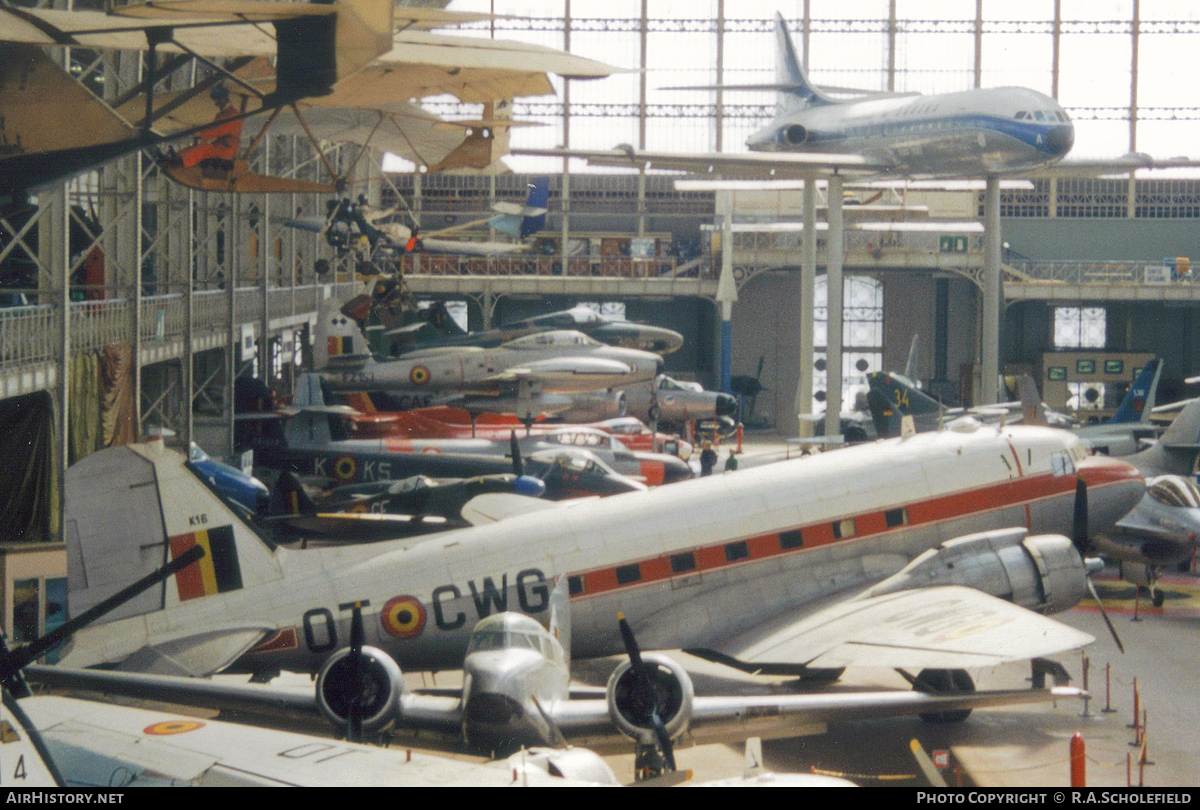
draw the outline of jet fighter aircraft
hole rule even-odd
[[[525,421],[569,404],[569,400],[555,395],[608,388],[652,378],[661,371],[663,359],[649,352],[606,346],[576,331],[538,332],[489,350],[470,347],[431,349],[410,353],[401,359],[377,361],[369,352],[363,330],[338,310],[336,303],[325,302],[318,316],[315,343],[315,365],[330,391],[379,391],[436,394],[469,409],[514,413]]]

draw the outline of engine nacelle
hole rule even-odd
[[[400,718],[401,702],[405,687],[400,667],[388,654],[374,647],[364,646],[361,652],[362,656],[359,686],[353,684],[352,667],[349,648],[340,650],[328,659],[319,672],[316,683],[316,697],[319,709],[329,722],[339,727],[344,727],[349,716],[351,703],[357,696],[361,702],[363,731],[372,733],[384,730]]]
[[[779,140],[782,145],[790,147],[794,147],[802,145],[807,140],[808,132],[804,126],[797,124],[792,124],[784,127],[779,131]]]
[[[572,403],[569,408],[556,414],[565,422],[595,422],[626,416],[628,408],[624,391],[608,392],[600,391],[591,393],[575,394],[571,396]]]
[[[642,661],[650,670],[649,675],[656,691],[659,713],[670,737],[673,741],[686,732],[692,715],[694,699],[694,688],[689,675],[679,664],[666,656],[652,653],[642,655]],[[649,707],[638,699],[635,675],[630,661],[624,661],[611,675],[607,685],[607,704],[610,717],[620,732],[633,739],[648,745],[655,742]]]
[[[1062,612],[1076,605],[1086,594],[1087,566],[1070,540],[1060,535],[1027,536],[1026,529],[1014,528],[977,533],[956,538],[921,554],[901,571],[871,589],[871,596],[914,588],[942,585],[957,585],[971,587],[1031,610],[1047,614]]]

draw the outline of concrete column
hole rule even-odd
[[[802,193],[804,228],[804,238],[802,254],[800,300],[800,343],[798,353],[798,368],[799,372],[793,417],[811,413],[814,360],[814,302],[817,246],[816,212],[817,196],[815,178],[807,178]],[[788,425],[785,418],[779,426],[786,431],[797,430],[797,436],[812,436],[812,426],[810,422],[801,420]]]
[[[826,266],[827,274],[827,345],[826,356],[827,376],[825,436],[840,435],[840,414],[842,403],[843,290],[843,261],[844,229],[842,199],[843,182],[841,177],[835,174],[830,179],[827,194],[828,220]]]
[[[982,279],[982,306],[980,348],[980,366],[981,370],[980,399],[975,405],[985,405],[998,403],[999,345],[1000,314],[1003,303],[1001,268],[1000,183],[997,175],[989,175],[986,181],[984,223],[984,261]]]
[[[731,191],[717,192],[727,196],[723,221],[721,242],[722,248],[720,276],[716,296],[716,300],[720,308],[721,320],[720,345],[720,391],[731,393],[732,339],[732,306],[737,300],[736,285],[733,272],[733,200],[735,193]]]

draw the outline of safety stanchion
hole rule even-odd
[[[744,426],[742,422],[738,422],[736,428],[736,439],[737,443],[736,448],[739,455],[743,453]]]
[[[1111,663],[1106,663],[1105,671],[1106,687],[1106,703],[1102,713],[1114,713],[1116,710],[1111,707]]]
[[[1083,710],[1080,717],[1087,718],[1091,716],[1089,709],[1090,699],[1089,681],[1090,665],[1090,660],[1085,651],[1081,651],[1082,688],[1084,693],[1083,702]]]
[[[1133,729],[1135,733],[1135,740],[1131,745],[1135,747],[1139,744],[1141,731],[1140,722],[1141,713],[1140,706],[1140,699],[1137,676],[1133,682],[1133,723],[1126,726]]]
[[[1075,733],[1071,739],[1069,748],[1070,754],[1070,786],[1080,788],[1086,787],[1086,757],[1084,736],[1080,733]]]

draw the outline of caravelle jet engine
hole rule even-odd
[[[669,738],[674,741],[687,731],[693,711],[694,689],[689,675],[678,663],[664,655],[649,653],[641,656],[641,660],[654,688],[658,712]],[[639,690],[633,662],[626,660],[610,676],[606,689],[609,715],[619,731],[630,738],[647,745],[655,744],[655,735],[652,715],[655,708],[646,701]]]
[[[363,731],[372,733],[384,730],[400,718],[402,698],[406,688],[399,665],[387,654],[375,647],[363,646],[356,662],[351,648],[342,649],[328,659],[319,672],[316,684],[316,699],[320,710],[327,720],[339,728],[345,728],[356,700],[361,717]]]
[[[780,144],[787,147],[796,147],[805,143],[808,138],[808,131],[804,126],[797,124],[791,124],[780,128],[778,136]]]
[[[896,574],[870,590],[872,596],[915,588],[943,585],[957,585],[971,587],[1039,613],[1052,614],[1070,609],[1086,596],[1089,567],[1069,538],[1059,535],[1029,535],[1022,527],[976,533],[955,538],[923,553]]]

